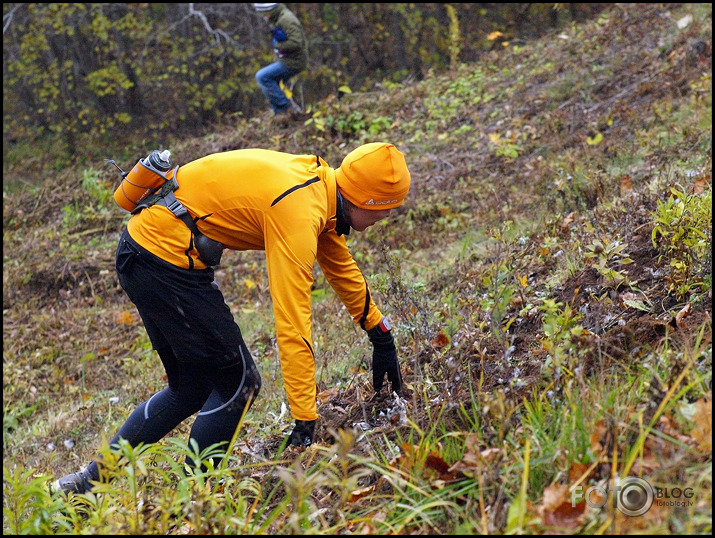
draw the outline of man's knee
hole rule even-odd
[[[245,343],[243,341],[239,347],[239,352],[241,359],[242,372],[241,395],[244,405],[248,404],[250,406],[257,397],[262,387],[262,382],[260,374],[256,366],[252,356]]]
[[[262,387],[262,380],[254,364],[247,367],[246,372],[245,389],[248,394],[249,405],[253,403],[259,394]]]
[[[266,68],[263,68],[255,73],[255,78],[259,86],[264,87],[270,83],[271,81],[270,71]]]

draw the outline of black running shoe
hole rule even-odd
[[[81,494],[91,491],[92,487],[90,483],[90,478],[85,471],[79,471],[81,472],[72,473],[57,480],[51,484],[50,489],[52,493],[61,492],[66,495],[73,494]]]

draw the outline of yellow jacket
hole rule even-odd
[[[313,420],[318,418],[316,407],[315,361],[311,332],[311,288],[313,281],[313,266],[317,260],[324,275],[355,321],[367,330],[377,325],[382,317],[372,298],[366,281],[349,252],[344,238],[335,233],[337,200],[335,170],[315,155],[296,155],[260,149],[243,149],[209,155],[180,167],[177,173],[178,188],[174,194],[194,218],[199,217],[197,225],[202,233],[232,250],[265,250],[283,377],[293,417],[298,420]],[[164,206],[157,204],[134,215],[128,223],[129,233],[139,244],[159,257],[179,267],[201,269],[206,267],[191,247],[191,233],[187,226]]]

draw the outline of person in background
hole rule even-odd
[[[280,81],[285,85],[289,80],[307,68],[308,48],[303,28],[297,17],[283,3],[253,3],[254,9],[263,16],[269,25],[273,48],[277,60],[256,73],[255,78],[262,92],[267,99],[273,111],[275,119],[279,122],[299,118],[299,111],[293,107],[291,102],[280,87]]]
[[[315,261],[355,322],[366,332],[372,345],[373,389],[379,394],[386,376],[394,393],[401,394],[402,380],[396,347],[389,323],[375,304],[370,288],[348,249],[345,237],[353,230],[360,232],[389,216],[392,210],[403,203],[412,180],[403,154],[390,142],[367,143],[351,151],[337,169],[331,168],[321,157],[309,154],[298,155],[262,149],[242,149],[209,155],[179,167],[176,173],[177,188],[162,199],[134,213],[120,239],[115,264],[120,284],[136,307],[165,370],[169,385],[137,406],[109,443],[114,450],[124,438],[132,447],[159,441],[186,419],[198,412],[188,437],[202,451],[215,443],[226,451],[243,416],[255,400],[261,388],[261,377],[214,276],[214,267],[219,264],[222,250],[264,250],[275,322],[282,376],[295,425],[283,443],[306,448],[313,442],[318,416],[315,357],[311,324],[311,294]],[[51,485],[52,492],[87,493],[101,478],[100,457],[83,470],[62,477]],[[202,245],[207,241],[218,247],[218,259],[208,263],[202,259]],[[182,206],[190,216],[191,227],[170,209]],[[195,468],[198,463],[187,459],[187,464]]]

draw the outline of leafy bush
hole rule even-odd
[[[693,290],[702,292],[710,290],[712,286],[712,184],[700,194],[687,194],[672,187],[667,201],[658,201],[657,209],[652,213],[654,224],[652,232],[652,244],[664,251],[659,260],[666,261],[670,271],[669,289],[680,299],[686,299]]]

